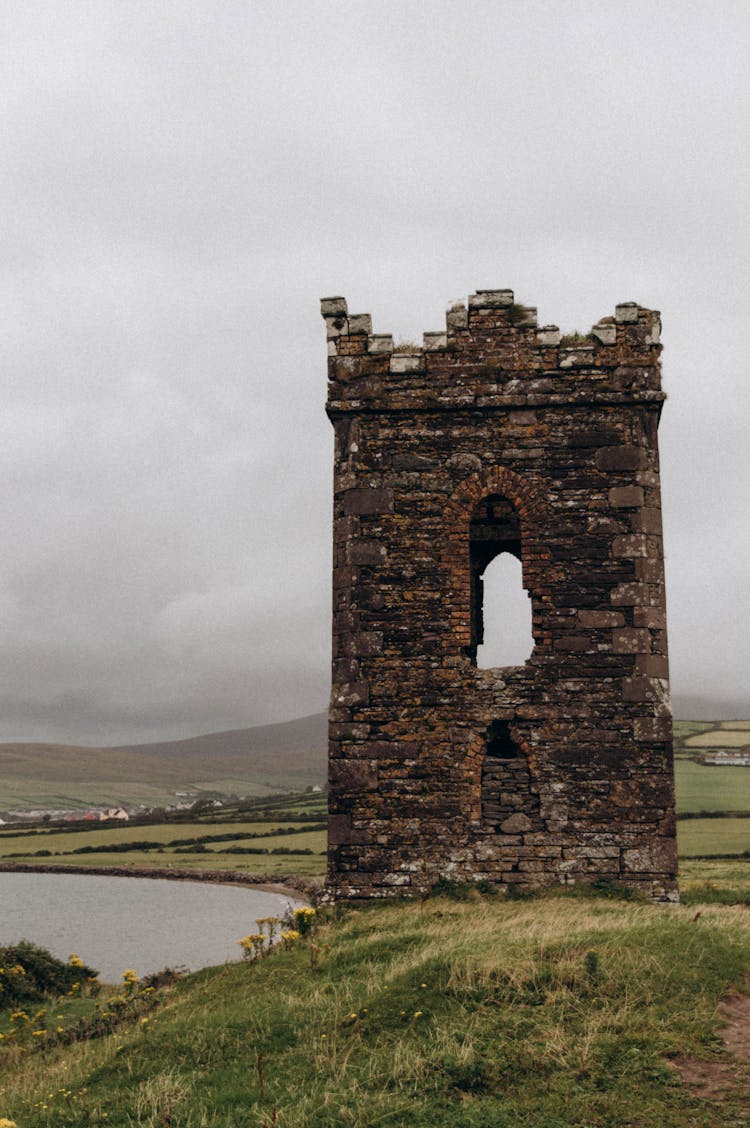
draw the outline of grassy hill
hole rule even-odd
[[[283,723],[217,733],[169,742],[109,748],[78,747],[47,744],[0,744],[0,809],[33,808],[73,808],[101,804],[136,804],[159,805],[174,801],[176,791],[214,791],[226,794],[263,795],[281,790],[301,790],[309,786],[324,783],[326,776],[326,717],[322,713]]]
[[[474,894],[468,901],[436,897],[426,902],[335,909],[313,935],[259,960],[206,970],[153,993],[134,1009],[108,1000],[93,1002],[106,1016],[89,1024],[94,1036],[66,1046],[52,1029],[27,1038],[28,1047],[0,1041],[0,1112],[22,1128],[71,1128],[84,1124],[233,1128],[243,1125],[283,1128],[402,1126],[441,1128],[647,1128],[711,1128],[748,1123],[748,1091],[718,1036],[720,999],[740,984],[750,965],[748,910],[709,905],[682,908],[559,894],[522,902]],[[695,1071],[721,1068],[727,1088],[712,1099],[698,1099],[682,1078],[689,1062]],[[79,1016],[86,1000],[66,1000],[50,1008],[64,1037],[70,1006]],[[9,1030],[10,1018],[0,1015],[0,1028]]]

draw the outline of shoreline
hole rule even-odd
[[[322,890],[324,878],[320,877],[291,874],[273,875],[216,870],[193,871],[185,869],[127,866],[85,866],[75,864],[0,862],[0,872],[41,873],[63,874],[69,873],[105,876],[194,881],[218,884],[252,887],[265,891],[293,896],[298,899],[308,901]]]

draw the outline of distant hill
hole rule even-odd
[[[318,713],[287,722],[226,731],[173,741],[112,747],[80,747],[58,744],[0,744],[0,810],[74,808],[98,805],[132,804],[161,805],[174,802],[177,792],[219,792],[224,794],[261,795],[280,790],[299,790],[325,782],[327,736],[326,713]],[[749,716],[748,705],[678,696],[675,700],[676,717],[694,720],[713,720]]]
[[[0,809],[67,808],[102,804],[159,804],[174,802],[177,792],[214,791],[227,794],[260,795],[279,790],[300,790],[326,781],[326,715],[321,713],[283,723],[222,732],[167,742],[106,748],[82,747],[51,744],[0,744]]]

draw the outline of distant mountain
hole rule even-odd
[[[246,774],[250,769],[257,782],[267,786],[291,786],[288,782],[290,776],[303,786],[319,784],[325,780],[327,753],[327,718],[324,712],[286,722],[203,735],[179,740],[135,745],[118,746],[104,750],[113,753],[127,753],[166,771],[168,765],[195,780],[213,778],[219,775]]]
[[[245,795],[261,795],[280,790],[299,790],[324,783],[326,776],[327,741],[326,715],[322,713],[283,723],[228,731],[168,742],[101,748],[46,744],[0,744],[0,809],[57,809],[104,804],[136,804],[159,805],[174,801],[176,793],[207,791]]]

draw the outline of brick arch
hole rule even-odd
[[[521,531],[521,560],[525,586],[532,598],[539,590],[543,566],[550,556],[543,546],[543,533],[548,513],[545,501],[528,481],[505,467],[494,467],[486,471],[473,474],[462,481],[449,500],[444,511],[442,560],[446,571],[446,588],[449,616],[449,629],[443,643],[443,652],[464,651],[471,643],[470,604],[470,546],[469,529],[472,515],[481,500],[496,494],[510,502],[519,515]]]

